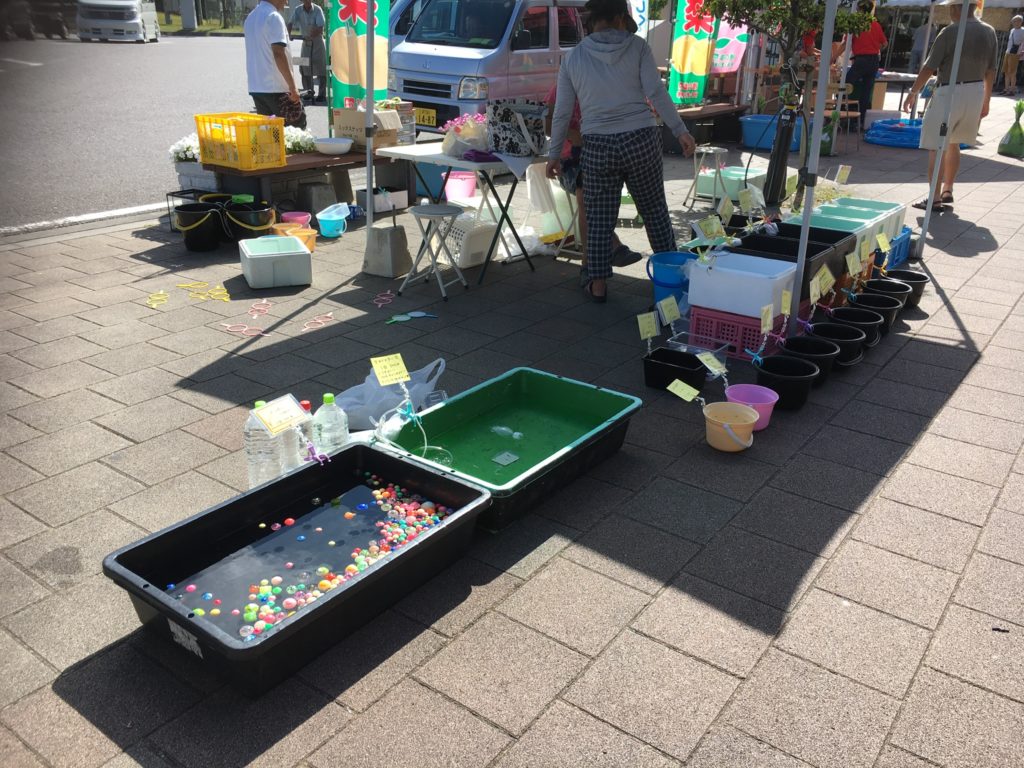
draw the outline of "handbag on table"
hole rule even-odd
[[[487,120],[489,139],[489,149],[494,153],[520,157],[529,157],[542,155],[547,139],[544,127],[544,116],[548,107],[542,102],[521,98],[491,101],[487,107]]]

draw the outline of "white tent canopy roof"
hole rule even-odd
[[[930,0],[887,0],[879,8],[925,7],[927,7],[933,4]],[[1014,9],[1024,7],[1024,0],[985,0],[984,4],[985,8],[1010,8]]]

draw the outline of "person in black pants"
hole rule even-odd
[[[858,99],[860,116],[860,128],[863,129],[867,111],[871,106],[873,87],[880,64],[880,52],[889,43],[881,26],[873,17],[868,30],[853,36],[852,45],[852,62],[845,81],[853,86]],[[862,0],[858,4],[858,12],[868,14],[873,14],[873,3],[869,0]]]

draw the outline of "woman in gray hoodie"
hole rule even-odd
[[[589,0],[586,6],[593,31],[563,61],[559,74],[547,170],[548,178],[556,178],[560,170],[560,156],[575,102],[579,102],[581,114],[583,188],[587,212],[587,267],[589,279],[583,290],[590,299],[604,303],[607,298],[607,278],[612,275],[611,238],[618,216],[622,185],[626,186],[645,224],[651,249],[656,253],[677,249],[664,192],[661,134],[651,109],[652,105],[680,143],[686,157],[693,154],[695,143],[670,98],[658,72],[651,49],[643,39],[635,35],[637,27],[624,0]]]

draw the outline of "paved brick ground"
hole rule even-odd
[[[922,303],[857,369],[834,377],[801,412],[777,414],[752,451],[726,457],[705,446],[698,410],[643,386],[634,316],[651,301],[641,264],[620,272],[606,306],[585,304],[576,286],[576,266],[540,258],[534,273],[521,264],[494,267],[485,284],[442,304],[433,288],[415,288],[385,311],[370,300],[393,283],[359,274],[364,239],[357,233],[317,248],[312,288],[261,292],[247,290],[233,250],[191,255],[153,223],[120,225],[0,243],[0,598],[0,762],[5,766],[501,766],[681,766],[708,768],[1023,766],[1024,760],[1024,247],[1021,243],[1024,166],[995,156],[995,143],[1013,118],[1004,99],[985,123],[985,146],[966,154],[954,212],[936,219],[924,266],[935,282]],[[411,367],[445,356],[444,388],[454,394],[513,365],[528,364],[638,394],[645,400],[621,452],[497,536],[481,536],[468,556],[264,697],[249,702],[223,686],[184,651],[142,635],[126,596],[99,573],[105,553],[245,489],[240,433],[246,405],[256,397],[290,391],[310,397],[362,380],[369,355],[401,350]],[[861,145],[852,179],[861,195],[905,201],[921,197],[924,159],[918,152]],[[247,307],[258,295],[273,299],[266,338],[242,339],[223,332],[221,322],[248,322]],[[232,302],[198,302],[174,285],[195,279],[227,286]],[[688,162],[668,161],[670,207],[678,210],[690,176]],[[385,315],[418,307],[438,313],[439,320],[384,326]],[[298,333],[303,318],[330,310],[339,321],[315,333]],[[146,295],[163,288],[172,298],[157,310],[145,306]],[[749,367],[736,364],[731,379],[751,380]]]

